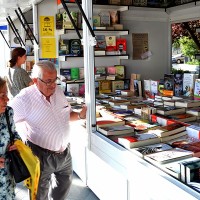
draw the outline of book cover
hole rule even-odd
[[[74,29],[74,27],[72,23],[71,22],[71,21],[68,16],[67,12],[66,11],[62,13],[63,21],[63,29]],[[76,26],[77,26],[78,18],[78,13],[74,11],[71,11],[70,14],[74,21]]]
[[[101,80],[103,81],[99,81],[99,92],[100,94],[105,93],[111,93],[112,89],[111,81],[109,80]]]
[[[130,85],[130,90],[134,92],[134,88],[135,90],[134,85],[134,80],[141,80],[141,76],[142,75],[133,73],[131,74]]]
[[[177,96],[182,96],[183,94],[183,74],[174,74],[174,95]]]
[[[196,100],[200,100],[200,79],[196,79],[195,81],[194,92],[194,99]]]
[[[162,106],[160,106],[156,108],[156,113],[163,115],[168,115],[177,114],[181,114],[186,112],[186,109],[185,108],[170,106],[166,107]]]
[[[159,82],[154,80],[151,80],[150,83],[150,90],[152,97],[156,97],[154,96],[158,94],[158,88]]]
[[[78,39],[70,39],[70,43],[69,41],[70,47],[70,54],[80,56],[81,54],[81,41]]]
[[[115,92],[117,90],[123,90],[124,88],[124,81],[120,80],[115,80],[113,81],[112,82],[112,92]]]
[[[118,126],[125,125],[125,121],[122,120],[117,118],[109,119],[101,118],[97,118],[96,121],[96,126],[98,131],[99,127],[104,127],[113,126],[120,125]]]
[[[124,104],[130,104],[130,101],[129,100],[121,99],[122,100],[118,99],[113,99],[115,100],[109,100],[108,104],[109,103],[112,107],[113,106]]]
[[[105,75],[106,73],[106,67],[102,66],[97,66],[99,67],[95,67],[95,74],[96,74],[99,75],[97,74]]]
[[[105,36],[106,44],[106,51],[116,51],[116,36]]]
[[[127,89],[128,90],[121,90],[121,95],[124,96],[133,96],[133,92],[132,91]]]
[[[170,100],[164,100],[163,104],[164,102],[164,106],[173,106],[174,108],[175,104],[175,101],[177,101],[172,99]]]
[[[144,156],[144,159],[148,160],[148,161],[153,163],[157,162],[163,164],[178,160],[179,160],[187,158],[192,157],[193,153],[190,151],[185,150],[178,148],[174,148],[164,151],[159,152],[150,154]]]
[[[71,68],[71,80],[79,80],[79,68]]]
[[[134,86],[134,95],[137,96],[142,96],[142,81],[140,80],[135,79],[133,82]]]
[[[65,69],[61,68],[60,71],[60,75],[64,76],[66,79],[67,80],[71,80],[71,69]]]
[[[123,146],[128,149],[132,148],[141,147],[141,146],[155,144],[160,142],[160,140],[157,135],[153,134],[146,132],[148,133],[135,133],[135,135],[133,136],[126,136],[119,138],[118,139],[118,143],[122,145]]]
[[[147,98],[152,98],[151,89],[151,80],[143,80],[143,86],[144,96],[147,100]]]
[[[67,88],[66,94],[67,92],[68,96],[78,96],[79,94],[79,84],[77,83],[69,83],[71,84],[67,84],[66,90]]]
[[[94,47],[95,52],[97,50],[105,50],[106,48],[106,44],[105,35],[96,35],[96,42],[97,42],[95,46]]]
[[[125,66],[123,65],[115,65],[115,69],[116,79],[124,79],[125,77]]]
[[[59,42],[59,56],[61,56],[66,55],[70,53],[69,44],[69,40],[67,39],[60,39]]]
[[[115,66],[108,66],[107,68],[106,66],[106,71],[108,75],[115,75],[116,74],[116,70]]]
[[[80,80],[84,79],[84,67],[80,67],[79,70],[79,79],[82,79]]]
[[[130,79],[124,79],[124,90],[130,90]]]
[[[56,29],[58,30],[63,28],[63,17],[62,13],[56,13]]]
[[[141,157],[144,157],[144,155],[148,155],[149,154],[158,152],[168,150],[173,148],[169,145],[164,143],[158,143],[156,144],[150,145],[138,147],[139,148],[132,148],[130,151]]]
[[[163,95],[169,96],[173,96],[174,94],[174,74],[164,74],[164,86]]]
[[[195,79],[197,79],[198,75],[196,74],[184,73],[183,78],[183,96],[187,96],[189,97],[194,96],[194,91]]]
[[[116,49],[119,53],[120,51],[120,54],[126,54],[127,48],[127,43],[125,38],[117,38],[116,41]]]
[[[93,27],[100,27],[101,25],[100,16],[98,15],[94,15],[93,18]]]
[[[120,125],[118,126],[114,125],[116,126],[111,126],[99,127],[98,131],[105,135],[118,135],[123,134],[130,133],[134,132],[134,128],[130,126],[126,125]]]
[[[182,132],[186,130],[186,127],[184,125],[177,123],[172,123],[174,124],[170,124],[166,126],[159,126],[155,128],[149,130],[150,133],[153,133],[159,136],[160,137],[164,137],[176,134],[177,133]]]

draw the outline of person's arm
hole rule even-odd
[[[86,117],[87,107],[84,105],[83,104],[82,110],[79,112],[73,112],[73,110],[70,114],[70,121],[75,121],[81,119],[85,119]]]

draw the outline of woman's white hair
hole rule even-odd
[[[56,68],[54,63],[53,62],[44,60],[45,61],[40,61],[35,64],[34,64],[31,75],[31,78],[42,78],[43,69],[44,70],[56,71]]]

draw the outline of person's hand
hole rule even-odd
[[[9,146],[8,150],[10,151],[18,149],[17,148],[15,144],[10,146]]]
[[[0,168],[4,168],[4,166],[5,158],[1,157],[0,158]]]
[[[85,119],[86,117],[87,107],[88,106],[84,105],[83,104],[82,109],[79,114],[80,119]]]

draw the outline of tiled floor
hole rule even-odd
[[[80,180],[78,176],[74,173],[73,181],[70,192],[66,200],[99,200],[93,192]],[[23,185],[23,183],[19,183],[21,184],[17,184],[16,191],[16,200],[29,200],[28,191]]]

